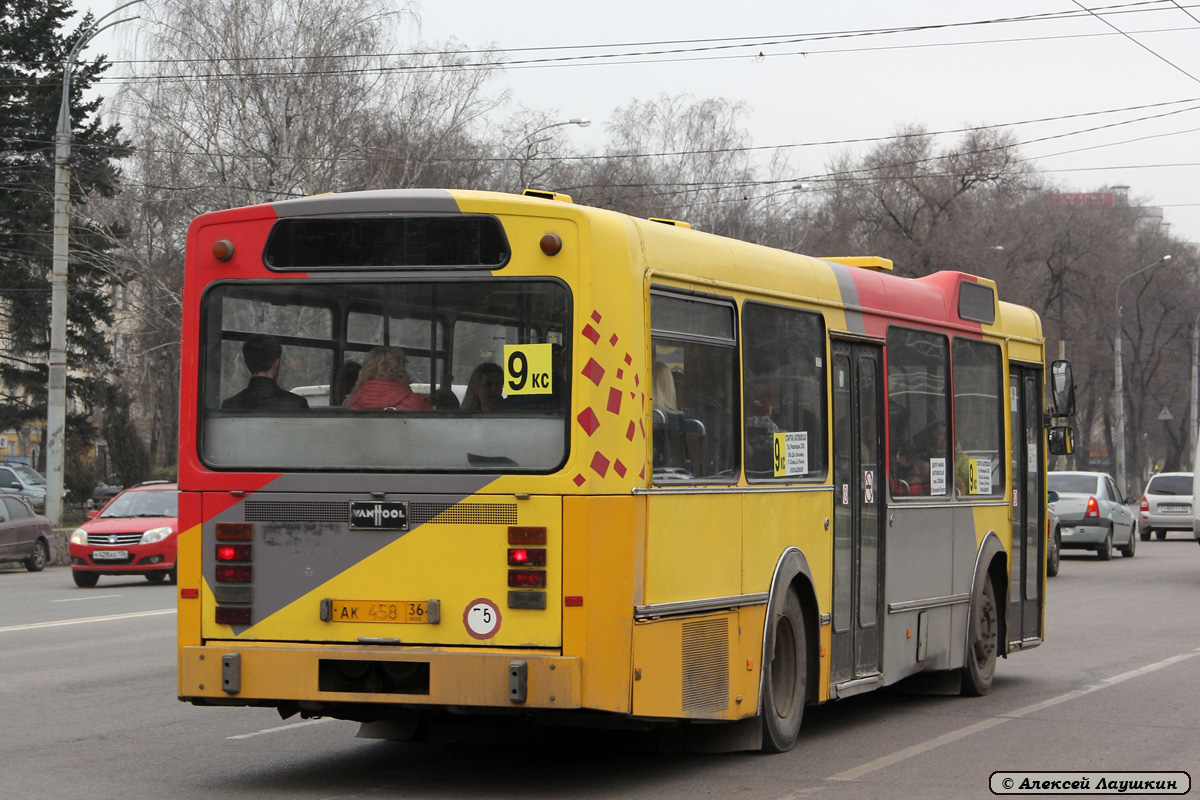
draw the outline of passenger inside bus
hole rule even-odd
[[[362,367],[362,363],[352,360],[348,360],[343,363],[338,372],[335,384],[335,394],[332,405],[349,406],[349,399],[358,380]]]
[[[774,434],[783,430],[775,419],[775,395],[767,381],[760,381],[754,385],[747,398],[747,409],[745,424],[746,469],[748,474],[760,477],[771,477],[774,473]]]
[[[499,410],[503,399],[503,369],[495,362],[481,362],[473,371],[469,377],[461,410],[474,412],[479,411],[489,412]]]
[[[406,357],[403,348],[391,346],[378,346],[369,352],[363,366],[357,383],[350,397],[350,408],[356,410],[433,410],[428,398],[412,391],[410,377],[406,367]]]
[[[655,470],[683,468],[685,461],[682,429],[683,413],[677,408],[678,403],[674,378],[668,365],[659,361],[655,361],[652,370],[653,444],[653,466]]]
[[[282,354],[282,346],[274,336],[255,334],[246,339],[242,349],[243,360],[251,375],[246,388],[222,402],[221,408],[225,410],[267,410],[288,411],[308,409],[309,405],[305,398],[283,389],[277,382]]]

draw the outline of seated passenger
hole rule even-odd
[[[283,346],[274,336],[255,334],[248,337],[243,346],[243,360],[251,375],[246,388],[222,402],[221,408],[225,410],[276,410],[283,411],[304,410],[309,408],[308,401],[304,397],[285,390],[277,383]]]
[[[380,346],[370,351],[364,363],[357,383],[350,397],[350,408],[356,410],[433,410],[425,395],[415,394],[411,388],[411,378],[407,372],[405,353],[400,347]]]
[[[461,407],[462,411],[494,411],[498,410],[503,399],[503,370],[499,365],[492,362],[482,362],[474,369],[468,381],[464,399]]]
[[[335,405],[348,406],[350,397],[361,373],[362,364],[352,360],[348,360],[343,363],[338,372],[335,384],[336,393],[333,399]]]

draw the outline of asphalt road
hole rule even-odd
[[[809,709],[798,746],[785,755],[656,753],[647,737],[525,729],[491,741],[401,744],[355,739],[356,724],[337,721],[282,721],[270,709],[196,708],[175,700],[174,587],[106,578],[93,590],[75,588],[66,567],[33,574],[15,569],[0,570],[0,759],[0,795],[7,798],[433,798],[923,798],[989,798],[988,777],[996,770],[1115,770],[1200,771],[1200,546],[1176,533],[1166,541],[1139,542],[1136,558],[1100,562],[1090,555],[1065,553],[1059,576],[1049,581],[1048,642],[1000,663],[992,694],[976,699],[919,695],[890,690]]]

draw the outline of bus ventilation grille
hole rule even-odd
[[[729,708],[729,675],[728,620],[724,618],[685,623],[682,627],[682,647],[683,685],[682,706],[684,712],[722,712]]]
[[[499,503],[449,503],[411,502],[409,510],[409,526],[428,523],[437,524],[484,525],[514,525],[518,521],[516,504]],[[347,522],[349,518],[349,503],[335,501],[313,502],[264,501],[247,501],[244,506],[244,522],[317,522],[338,524]]]
[[[414,502],[410,504],[410,519],[414,523],[485,525],[514,525],[518,522],[516,504],[493,503],[471,503],[455,504]]]

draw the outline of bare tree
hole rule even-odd
[[[741,124],[749,107],[715,97],[697,101],[687,94],[674,96],[664,95],[649,101],[634,101],[615,112],[609,126],[609,140],[602,157],[583,170],[578,193],[583,202],[620,210],[638,216],[668,217],[689,221],[694,227],[717,232],[731,232],[730,214],[737,212],[729,203],[744,197],[747,190],[758,185],[746,149],[751,139]]]

